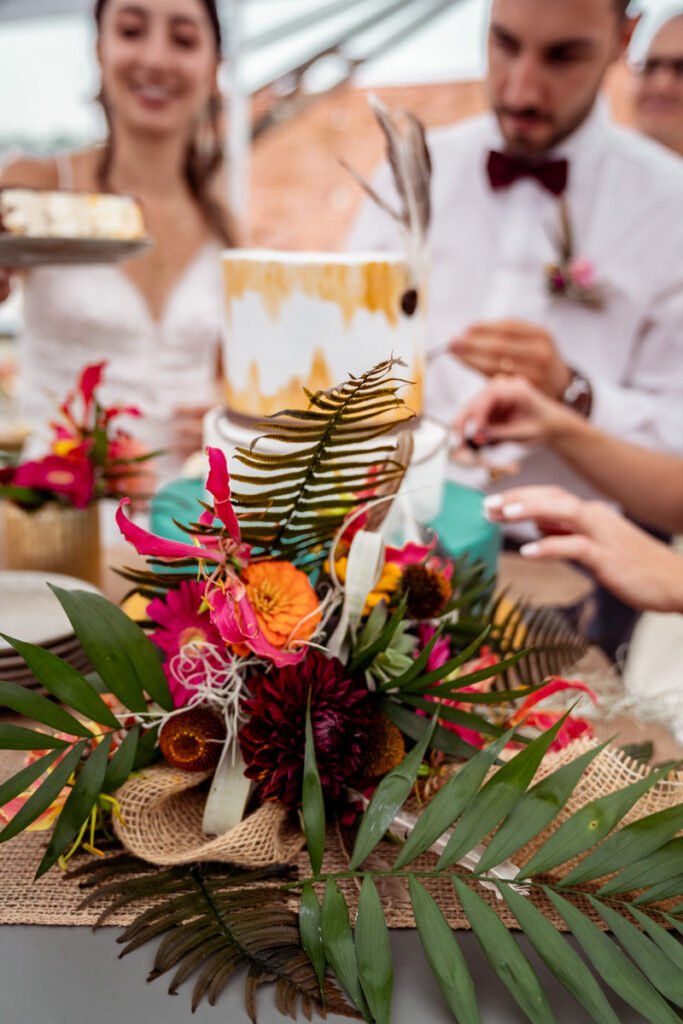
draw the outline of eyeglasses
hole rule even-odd
[[[679,57],[652,57],[648,58],[636,66],[638,73],[647,77],[652,77],[659,71],[670,71],[675,78],[679,79],[683,79],[683,56]]]

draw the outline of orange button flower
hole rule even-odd
[[[267,641],[278,649],[295,646],[295,641],[308,640],[313,634],[321,618],[319,601],[307,575],[289,562],[275,561],[254,562],[242,572],[242,581],[245,585],[247,598],[254,612],[260,628]]]

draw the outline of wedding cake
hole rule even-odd
[[[237,446],[249,446],[264,429],[255,427],[265,417],[286,408],[307,408],[306,391],[325,390],[394,356],[402,361],[395,374],[408,382],[399,392],[416,417],[409,424],[413,437],[413,457],[403,488],[412,513],[419,521],[428,522],[440,512],[445,467],[447,430],[423,415],[423,388],[425,340],[425,304],[419,289],[414,287],[410,268],[403,255],[382,253],[295,253],[260,250],[226,250],[222,255],[225,306],[224,355],[225,408],[210,411],[205,421],[205,444],[222,448],[230,460]]]
[[[130,196],[100,193],[51,191],[22,188],[6,188],[0,190],[0,233],[31,238],[96,239],[110,239],[128,241],[143,239],[146,234],[144,221],[140,204]]]

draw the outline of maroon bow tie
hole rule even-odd
[[[491,187],[495,190],[503,189],[508,187],[520,178],[527,177],[535,179],[547,190],[557,197],[562,195],[567,185],[569,165],[567,159],[556,159],[533,163],[526,160],[496,151],[491,151],[488,158],[487,170]]]

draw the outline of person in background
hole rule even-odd
[[[455,430],[476,448],[513,441],[529,444],[543,444],[585,477],[605,497],[617,502],[628,515],[652,527],[668,533],[683,532],[683,457],[649,450],[631,444],[601,430],[589,421],[545,395],[524,378],[500,376],[493,379],[487,387],[462,409],[455,421]]]
[[[635,125],[642,133],[683,157],[683,4],[661,15],[652,25],[646,18],[634,38],[632,63],[634,68],[633,91],[633,106]]]
[[[522,546],[521,554],[530,560],[563,559],[585,566],[601,583],[622,601],[639,610],[683,613],[683,556],[667,545],[657,540],[602,502],[581,500],[564,489],[548,486],[529,487],[506,490],[485,499],[485,511],[490,520],[504,525],[532,520],[543,536]],[[680,480],[683,464],[679,462],[678,475]],[[683,508],[679,514],[679,521],[683,520]]]
[[[604,496],[618,503],[628,515],[666,533],[683,532],[683,457],[655,452],[630,444],[603,431],[543,393],[523,377],[497,377],[460,412],[453,427],[476,448],[514,441],[529,444],[544,444],[592,483]],[[603,501],[584,501],[562,488],[548,486],[525,486],[488,496],[483,504],[488,518],[504,527],[532,521],[543,537],[522,545],[519,552],[529,560],[566,559],[583,566],[618,600],[637,610],[683,612],[683,557],[669,546],[652,536]]]
[[[492,0],[488,34],[488,89],[491,113],[429,134],[434,171],[425,412],[449,424],[462,406],[494,375],[521,375],[547,395],[617,436],[651,449],[683,453],[683,221],[675,215],[683,194],[683,163],[674,155],[614,123],[599,93],[608,69],[625,53],[633,27],[625,0]],[[593,484],[544,445],[514,451],[500,449],[500,461],[521,460],[516,485],[557,484],[588,499],[597,496]],[[349,238],[352,248],[399,248],[400,242],[388,217],[367,202]],[[607,595],[591,636],[611,655],[628,637],[636,619],[629,611],[622,622]],[[518,543],[533,536],[527,525],[510,524],[508,536]],[[374,182],[380,194],[393,200],[386,167]],[[492,491],[506,486],[499,481],[485,485]]]
[[[106,400],[139,407],[145,416],[134,428],[153,449],[171,449],[161,475],[175,474],[185,456],[201,447],[201,412],[215,402],[222,323],[219,250],[235,242],[230,218],[220,198],[221,144],[217,74],[221,49],[221,32],[216,0],[97,0],[94,11],[97,28],[97,57],[101,71],[100,101],[108,124],[104,145],[53,158],[18,161],[5,169],[0,186],[129,193],[141,200],[152,248],[121,265],[53,266],[33,268],[24,277],[25,330],[20,342],[20,366],[24,410],[30,422],[40,427],[52,416],[54,399],[68,393],[79,370],[87,363],[108,359]],[[0,274],[0,299],[9,293],[9,273]]]
[[[428,134],[433,166],[431,249],[432,264],[428,294],[428,362],[425,405],[428,414],[450,424],[461,406],[497,374],[522,375],[547,394],[622,437],[659,450],[683,451],[683,222],[671,214],[679,208],[683,185],[683,166],[677,158],[613,122],[599,93],[606,73],[625,51],[633,27],[625,0],[492,0],[488,34],[487,86],[492,112]],[[390,218],[368,199],[350,233],[349,247],[357,249],[400,249],[400,239]],[[558,482],[591,497],[591,488],[550,453],[539,448],[524,453],[519,483]],[[385,165],[374,180],[380,194],[392,201],[390,172]],[[571,225],[571,258],[563,261],[560,242],[566,219]],[[559,269],[576,277],[562,284]]]

